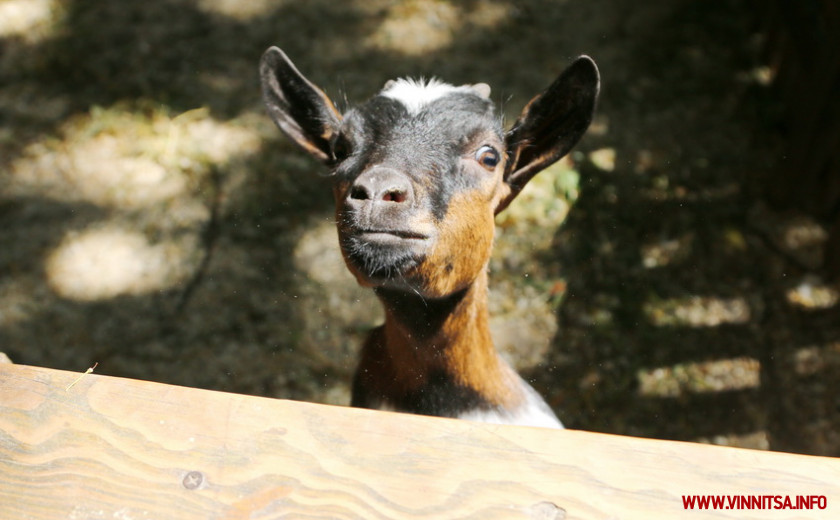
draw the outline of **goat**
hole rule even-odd
[[[579,57],[542,93],[530,100],[509,132],[505,132],[490,100],[490,87],[484,83],[456,86],[437,81],[393,80],[365,103],[341,115],[327,95],[302,75],[281,49],[272,46],[261,56],[260,71],[264,101],[271,118],[286,135],[316,159],[330,167],[336,206],[335,216],[343,258],[360,285],[372,288],[385,308],[385,323],[372,331],[363,346],[353,380],[351,406],[498,423],[563,428],[559,420],[541,396],[496,353],[489,331],[487,303],[488,267],[494,236],[494,216],[507,207],[533,176],[568,153],[586,131],[592,118],[599,89],[599,72],[594,62],[586,56]]]

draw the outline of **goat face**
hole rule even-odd
[[[362,106],[346,114],[336,136],[335,199],[340,241],[347,264],[361,284],[417,291],[425,297],[441,297],[464,288],[472,282],[488,260],[492,243],[494,210],[503,195],[504,137],[491,103],[475,87],[456,88],[438,84],[411,84],[403,81],[392,84]],[[414,102],[434,90],[441,94],[421,104]]]
[[[301,75],[282,51],[273,47],[262,56],[261,73],[264,96],[268,110],[279,127],[304,149],[332,168],[340,244],[347,265],[362,285],[410,291],[427,298],[440,298],[467,288],[486,267],[492,247],[495,214],[504,209],[534,175],[566,154],[586,130],[591,119],[598,90],[598,71],[591,59],[581,56],[545,91],[528,104],[511,130],[506,135],[489,99],[489,87],[483,84],[456,87],[434,81],[426,83],[401,80],[389,82],[379,94],[342,116],[326,95]]]

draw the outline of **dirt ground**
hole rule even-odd
[[[602,95],[595,123],[569,160],[543,173],[499,221],[497,247],[491,265],[491,304],[496,345],[544,395],[571,429],[840,456],[840,292],[819,271],[826,230],[805,216],[774,210],[762,201],[762,174],[785,160],[779,129],[781,111],[763,49],[765,36],[752,2],[683,0],[441,1],[147,0],[143,2],[0,0],[0,350],[18,363],[81,371],[98,361],[97,373],[259,395],[345,405],[356,351],[364,334],[382,318],[374,297],[356,286],[341,262],[331,222],[332,202],[324,171],[288,143],[263,114],[256,71],[259,55],[270,45],[281,46],[305,74],[344,106],[362,100],[395,76],[435,76],[452,83],[488,82],[508,122],[578,54],[592,55],[602,71]]]

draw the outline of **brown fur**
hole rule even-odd
[[[410,392],[420,390],[429,383],[430,374],[444,374],[454,382],[473,390],[491,405],[514,408],[523,398],[515,373],[499,359],[490,337],[486,302],[487,276],[483,271],[479,277],[466,291],[462,299],[434,332],[418,330],[405,323],[411,320],[399,312],[399,306],[389,299],[389,295],[380,295],[386,310],[386,323],[370,335],[363,348],[357,372],[370,392],[380,398],[393,401]]]
[[[484,272],[491,253],[494,234],[494,221],[493,208],[489,207],[487,202],[481,200],[481,194],[471,193],[460,193],[452,197],[446,217],[438,224],[438,239],[425,259],[410,276],[420,282],[421,292],[430,297],[442,297],[463,289],[472,284],[480,274]]]

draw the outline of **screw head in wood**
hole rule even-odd
[[[202,473],[198,471],[189,471],[184,477],[182,481],[183,486],[187,489],[193,490],[199,488],[204,481],[204,477]]]

